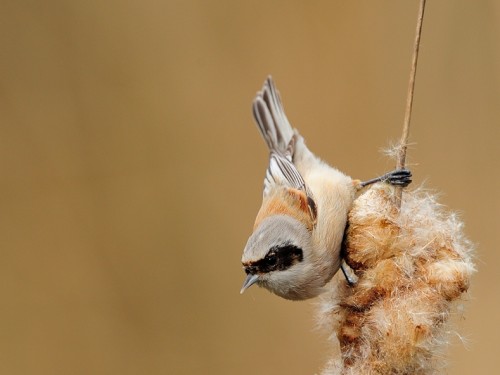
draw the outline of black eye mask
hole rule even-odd
[[[303,260],[303,253],[302,249],[289,243],[285,243],[280,245],[275,246],[270,249],[264,258],[251,264],[251,265],[245,268],[246,274],[267,273],[273,271],[282,271]]]

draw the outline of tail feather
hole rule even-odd
[[[307,188],[304,180],[293,161],[295,153],[296,139],[297,135],[292,128],[285,114],[278,92],[275,87],[272,78],[268,77],[265,82],[262,91],[259,91],[253,103],[253,113],[259,129],[269,148],[270,152],[270,159],[269,164],[264,181],[264,196],[267,196],[275,186],[283,186],[304,191],[307,195],[308,199],[313,203],[309,189]]]
[[[289,153],[289,149],[290,143],[294,134],[293,130],[286,116],[279,96],[279,92],[277,91],[271,76],[269,76],[266,80],[262,89],[257,95],[253,103],[253,114],[260,131],[270,150],[278,153],[282,155]]]

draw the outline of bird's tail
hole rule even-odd
[[[294,132],[286,116],[277,90],[270,75],[266,80],[262,89],[257,95],[253,102],[253,114],[259,129],[271,152],[276,152],[282,155],[286,155],[290,153],[290,147],[293,147],[292,140]]]

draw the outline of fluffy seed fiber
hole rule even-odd
[[[386,184],[375,184],[355,201],[349,217],[345,241],[345,259],[360,279],[355,286],[348,286],[345,281],[335,284],[332,292],[323,297],[320,319],[339,341],[341,356],[327,364],[323,374],[433,374],[442,372],[444,364],[442,358],[446,340],[445,325],[454,306],[453,302],[468,290],[471,274],[475,271],[472,259],[473,246],[463,235],[462,224],[454,214],[447,213],[436,201],[435,197],[422,191],[404,192],[400,212],[393,204],[394,189]]]

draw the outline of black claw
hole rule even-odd
[[[412,181],[411,179],[412,175],[410,170],[405,169],[399,169],[401,170],[397,170],[390,172],[383,176],[381,180],[395,186],[399,186],[404,187],[408,186]]]
[[[400,170],[395,170],[384,175],[380,177],[367,181],[361,183],[360,186],[362,187],[378,182],[386,182],[394,186],[405,187],[409,185],[412,181],[411,179],[412,175],[411,171],[406,169],[398,169]]]

